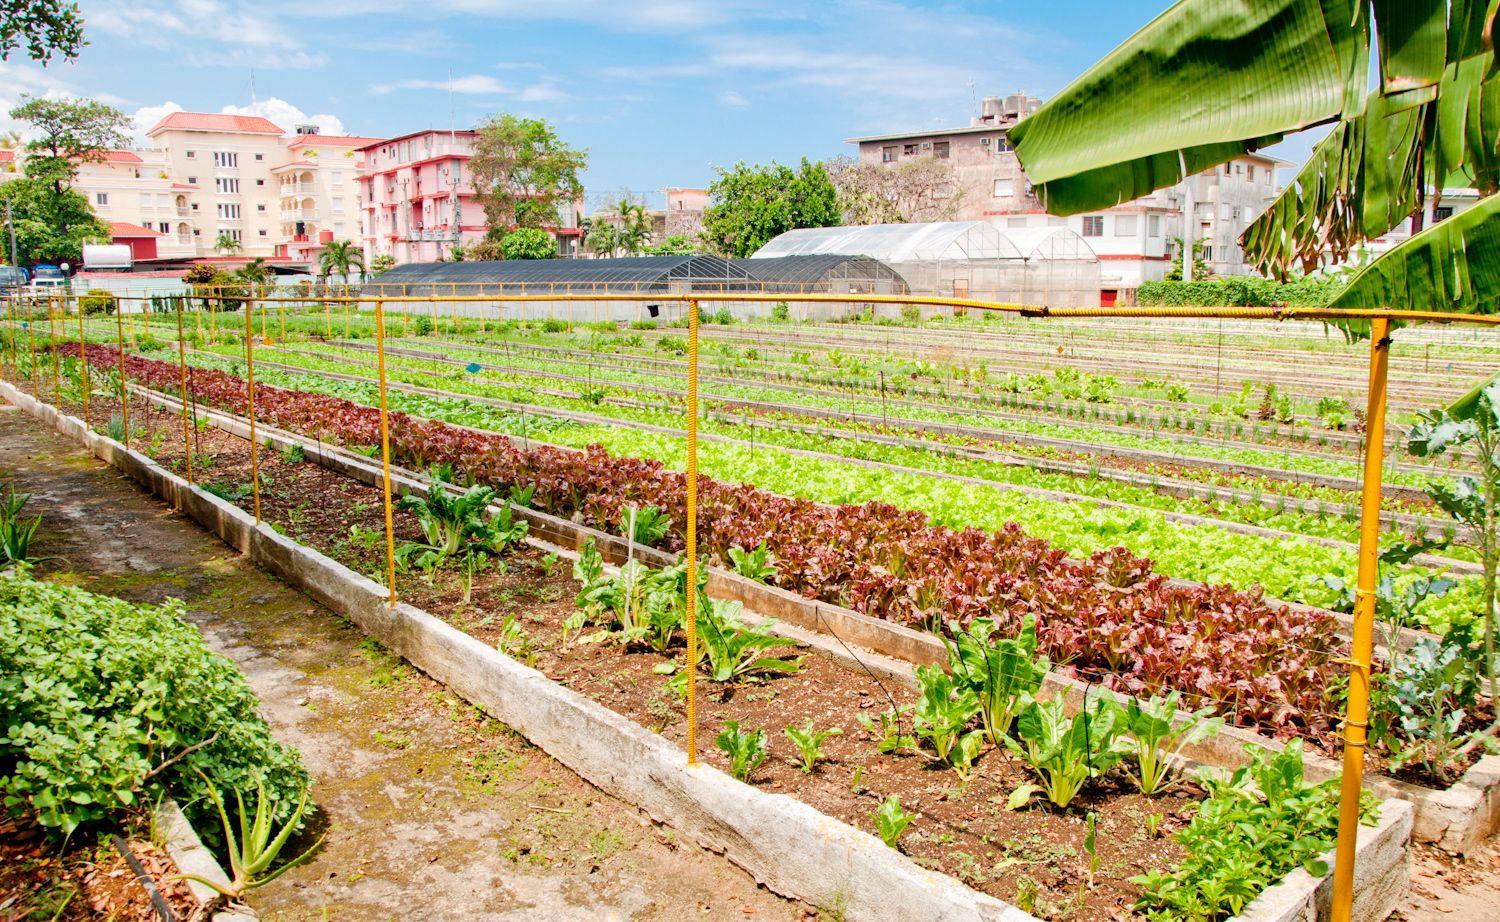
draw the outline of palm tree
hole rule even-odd
[[[214,250],[222,255],[227,256],[233,255],[241,252],[243,248],[241,242],[233,237],[228,231],[220,231],[216,239],[214,245]]]
[[[619,248],[629,255],[637,255],[644,247],[650,234],[651,222],[643,205],[623,197],[613,208],[619,223],[617,232]]]
[[[1473,186],[1486,196],[1478,205],[1414,235],[1367,266],[1330,306],[1338,308],[1381,307],[1488,312],[1500,309],[1500,278],[1486,269],[1500,260],[1500,168],[1500,121],[1491,116],[1500,88],[1492,39],[1494,4],[1476,0],[1411,0],[1393,5],[1356,0],[1180,0],[1009,132],[1023,166],[1050,213],[1077,214],[1128,201],[1315,125],[1333,125],[1295,181],[1241,237],[1247,258],[1276,277],[1343,257],[1430,204],[1445,185]],[[1378,34],[1378,87],[1367,93],[1374,34]],[[1369,322],[1349,319],[1338,323],[1350,336],[1368,336]]]
[[[325,245],[319,254],[320,276],[325,283],[330,276],[336,272],[342,276],[345,285],[349,284],[349,275],[351,270],[356,267],[360,270],[362,282],[364,277],[365,266],[362,249],[351,241],[331,241]]]
[[[253,287],[257,295],[263,297],[267,286],[275,274],[266,266],[264,258],[255,258],[235,271],[235,277]]]
[[[618,229],[613,224],[603,220],[597,215],[587,221],[584,243],[589,250],[599,256],[613,256],[620,245]]]

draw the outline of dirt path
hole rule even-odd
[[[268,920],[625,920],[789,920],[816,916],[765,891],[725,859],[680,841],[671,829],[654,826],[638,811],[597,791],[524,740],[391,656],[337,616],[271,577],[95,460],[9,406],[0,405],[0,479],[34,495],[29,510],[45,515],[38,553],[59,557],[39,568],[49,576],[141,602],[181,597],[211,646],[235,660],[250,678],[277,737],[298,747],[317,781],[313,793],[331,823],[326,841],[316,859],[256,893],[252,902]]]

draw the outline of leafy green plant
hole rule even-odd
[[[415,551],[418,564],[426,569],[428,564],[438,566],[468,546],[495,554],[502,554],[511,546],[524,540],[528,529],[527,522],[513,520],[511,507],[505,503],[493,514],[486,514],[495,494],[492,488],[475,485],[456,497],[448,491],[448,482],[434,472],[427,494],[423,496],[408,495],[400,498],[399,509],[414,512],[427,543],[423,545],[407,545],[407,557]]]
[[[738,547],[730,547],[727,552],[737,574],[760,583],[766,583],[777,574],[777,568],[763,539],[755,549],[747,551]]]
[[[950,639],[944,638],[951,670],[976,696],[986,734],[994,746],[1002,746],[1020,707],[1038,692],[1051,664],[1046,656],[1037,654],[1036,617],[1028,613],[1023,620],[1020,632],[1014,637],[997,636],[994,619],[977,618],[965,629],[953,622],[949,626]]]
[[[106,424],[106,433],[107,437],[114,441],[124,443],[126,436],[126,430],[123,416],[119,411],[111,414]]]
[[[917,815],[904,810],[897,796],[891,795],[886,798],[873,816],[878,836],[888,847],[898,848],[900,838]]]
[[[665,537],[671,527],[671,519],[658,507],[650,505],[639,508],[629,507],[621,510],[618,526],[620,534],[635,541],[635,543],[651,546]]]
[[[802,657],[788,659],[763,655],[768,649],[795,646],[797,641],[770,633],[776,619],[766,618],[749,627],[738,616],[742,606],[740,602],[712,599],[700,607],[697,616],[697,632],[699,640],[699,664],[706,666],[705,673],[713,682],[734,683],[765,674],[791,675],[800,672]],[[685,671],[679,678],[685,681]]]
[[[1144,891],[1135,908],[1154,920],[1219,920],[1239,913],[1262,890],[1299,866],[1315,876],[1327,874],[1327,865],[1317,858],[1332,845],[1337,833],[1339,782],[1337,777],[1314,785],[1305,781],[1301,742],[1293,739],[1281,753],[1271,754],[1251,743],[1245,747],[1252,761],[1225,780],[1206,773],[1200,780],[1209,795],[1188,827],[1175,836],[1188,852],[1176,868],[1131,878]],[[1375,796],[1366,790],[1362,795],[1361,819],[1368,824],[1376,820]]]
[[[1056,806],[1066,808],[1089,779],[1108,770],[1132,750],[1129,742],[1121,738],[1125,724],[1120,706],[1106,696],[1095,696],[1072,718],[1067,717],[1062,696],[1044,702],[1030,701],[1017,716],[1014,737],[1007,737],[1007,747],[1036,771],[1042,780],[1040,785],[1024,784],[1011,795],[1011,806],[1023,804],[1031,794],[1039,791]]]
[[[1480,676],[1473,660],[1462,643],[1423,637],[1402,656],[1390,672],[1377,676],[1372,696],[1371,737],[1391,750],[1390,767],[1395,770],[1416,762],[1442,781],[1450,781],[1469,741],[1486,733],[1487,727],[1466,735],[1460,732],[1465,718],[1479,702]]]
[[[42,515],[29,519],[23,519],[21,513],[30,499],[30,494],[17,492],[12,485],[0,502],[0,569],[10,568],[16,565],[33,563],[30,547],[42,521]]]
[[[842,735],[842,729],[838,727],[831,727],[820,730],[816,728],[815,722],[810,719],[801,729],[790,725],[784,729],[784,733],[795,745],[801,758],[800,768],[805,773],[812,774],[818,761],[826,758],[822,751],[822,745],[829,737]]]
[[[768,754],[767,732],[763,729],[757,729],[748,733],[741,731],[738,721],[726,721],[726,729],[715,738],[715,745],[729,757],[731,764],[731,775],[738,780],[748,782],[751,774],[764,762]]]
[[[301,792],[296,806],[273,838],[274,812],[263,784],[258,785],[253,819],[247,817],[245,802],[237,788],[234,792],[237,806],[237,823],[231,822],[221,798],[208,783],[206,792],[218,813],[231,866],[231,880],[227,886],[193,875],[181,875],[185,879],[192,880],[208,886],[227,899],[237,901],[251,890],[267,884],[310,859],[326,836],[322,836],[311,846],[300,854],[271,869],[294,832],[301,827],[308,805],[306,788]]]
[[[280,458],[283,463],[290,464],[299,464],[305,462],[305,453],[302,444],[294,441],[286,448],[280,452]]]
[[[1159,792],[1168,781],[1184,747],[1215,736],[1224,723],[1223,718],[1213,716],[1213,708],[1207,707],[1191,713],[1179,723],[1176,717],[1181,693],[1173,692],[1166,696],[1154,696],[1146,702],[1133,698],[1126,703],[1124,710],[1124,730],[1134,739],[1136,771],[1132,775],[1141,793],[1149,797]]]
[[[590,621],[614,628],[619,641],[626,645],[642,642],[657,652],[666,653],[676,630],[683,622],[686,603],[686,568],[684,563],[654,571],[635,560],[629,561],[614,574],[605,574],[603,560],[591,538],[581,548],[573,569],[574,578],[582,584],[575,601],[580,608],[578,619],[565,625],[565,630],[577,630]],[[700,573],[700,593],[708,573]]]
[[[939,666],[917,666],[915,672],[920,688],[920,694],[913,708],[913,735],[917,741],[926,741],[932,748],[938,759],[949,764],[963,778],[967,778],[982,747],[984,731],[967,729],[971,720],[980,709],[979,701],[972,689],[959,682]]]

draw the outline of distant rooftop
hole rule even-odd
[[[285,133],[283,129],[266,119],[258,116],[183,112],[169,113],[147,132],[147,136],[153,136],[162,131],[171,129],[256,134],[273,134],[279,136]]]
[[[288,148],[295,148],[315,144],[326,146],[347,147],[358,149],[363,149],[374,144],[382,143],[381,139],[372,137],[314,134],[297,134],[288,143]]]

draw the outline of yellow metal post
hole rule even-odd
[[[30,365],[29,378],[33,396],[40,400],[38,380],[38,360],[35,340],[36,336],[33,310],[29,306],[27,312],[26,328],[30,358]]]
[[[54,382],[54,405],[61,408],[60,383],[60,367],[57,346],[56,313],[57,299],[49,299],[48,319],[49,323],[49,342]]]
[[[123,444],[129,449],[130,433],[130,427],[128,411],[128,393],[126,380],[125,359],[125,338],[122,313],[117,304],[115,314],[117,321],[117,345],[119,382],[123,431]]]
[[[189,419],[189,401],[187,369],[185,357],[185,345],[181,304],[180,299],[177,303],[177,336],[179,345],[180,391],[184,447],[185,472],[188,483],[194,483],[192,442],[191,441],[191,425]]]
[[[86,429],[91,428],[89,403],[90,399],[91,381],[86,349],[84,312],[81,300],[75,303],[78,311],[79,345],[79,364],[80,384],[82,395],[83,418]]]
[[[384,347],[384,307],[382,301],[375,301],[375,317],[381,441],[383,497],[386,538],[388,594],[389,604],[393,610],[396,605],[393,510],[392,500],[386,370]]]
[[[252,309],[254,303],[248,301],[244,303],[245,317],[245,351],[250,450],[252,482],[253,508],[256,526],[260,526],[261,520],[260,487],[258,473],[258,446],[256,438],[255,393],[253,366],[254,337]]]
[[[686,493],[685,553],[686,557],[686,661],[688,670],[686,700],[687,738],[686,743],[689,766],[697,763],[696,674],[697,664],[697,636],[696,623],[697,601],[697,470],[698,362],[699,330],[698,305],[696,300],[690,302],[688,353]]]
[[[1355,612],[1349,661],[1350,677],[1343,736],[1343,768],[1332,904],[1332,922],[1351,922],[1355,861],[1368,724],[1379,549],[1381,487],[1385,425],[1390,319],[1379,318],[1372,320],[1368,394]]]

